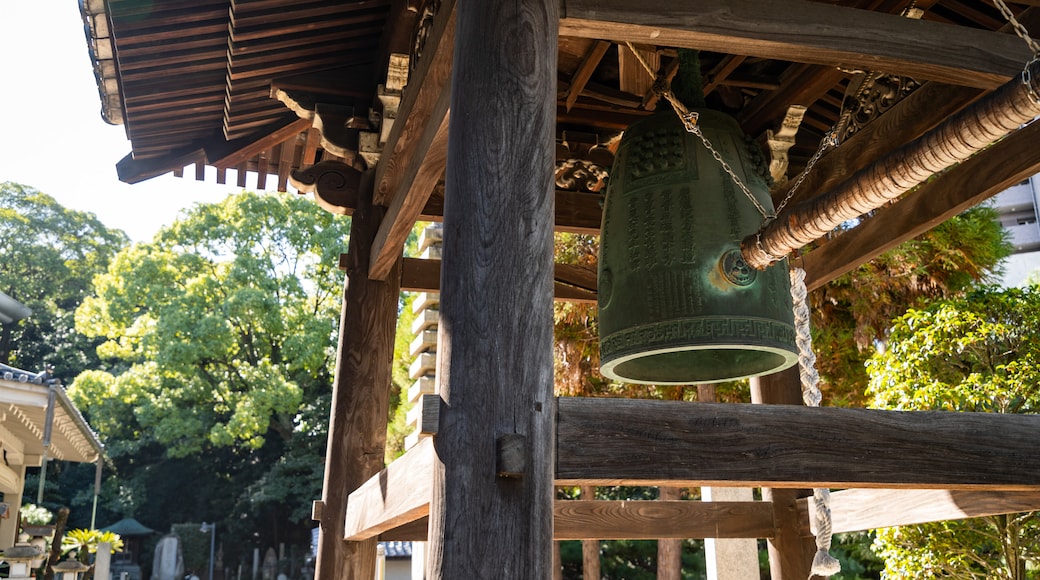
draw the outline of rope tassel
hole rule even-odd
[[[818,407],[823,398],[818,385],[820,379],[815,366],[816,360],[811,341],[810,316],[805,281],[805,271],[800,268],[792,268],[790,273],[796,336],[796,341],[799,351],[799,370],[802,388],[802,396],[805,406]],[[832,521],[829,503],[830,491],[825,488],[815,488],[813,495],[815,509],[813,519],[816,535],[817,550],[812,563],[810,576],[815,575],[828,577],[841,571],[840,562],[829,554],[832,537]]]

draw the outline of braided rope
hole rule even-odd
[[[799,371],[802,388],[802,396],[805,406],[818,407],[822,399],[822,394],[819,388],[819,377],[815,365],[816,358],[812,347],[810,327],[810,318],[805,280],[805,271],[800,268],[792,268],[790,273],[796,336],[799,353]],[[815,488],[813,492],[817,550],[812,563],[810,576],[815,575],[828,577],[839,572],[841,568],[840,562],[829,554],[832,537],[832,520],[829,505],[829,488]]]

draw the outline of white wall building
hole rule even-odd
[[[1040,268],[1040,225],[1037,208],[1040,207],[1040,176],[1034,176],[996,195],[990,203],[998,212],[1001,225],[1010,233],[1015,252],[1005,262],[1005,273],[1002,279],[1002,285],[1012,287],[1022,285],[1031,272]]]

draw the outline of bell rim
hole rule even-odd
[[[613,380],[628,384],[671,385],[708,384],[746,379],[781,372],[798,363],[798,353],[787,348],[764,344],[715,344],[684,345],[658,348],[616,355],[608,360],[601,359],[600,372],[603,376]],[[715,351],[718,350],[764,352],[781,357],[782,361],[772,368],[736,376],[727,376],[719,378],[693,378],[681,380],[648,380],[626,377],[617,374],[614,370],[617,366],[638,359],[673,353],[696,351]]]

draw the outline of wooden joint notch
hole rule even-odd
[[[527,438],[523,435],[514,433],[499,436],[496,441],[496,472],[499,477],[516,478],[522,478],[527,466]]]

